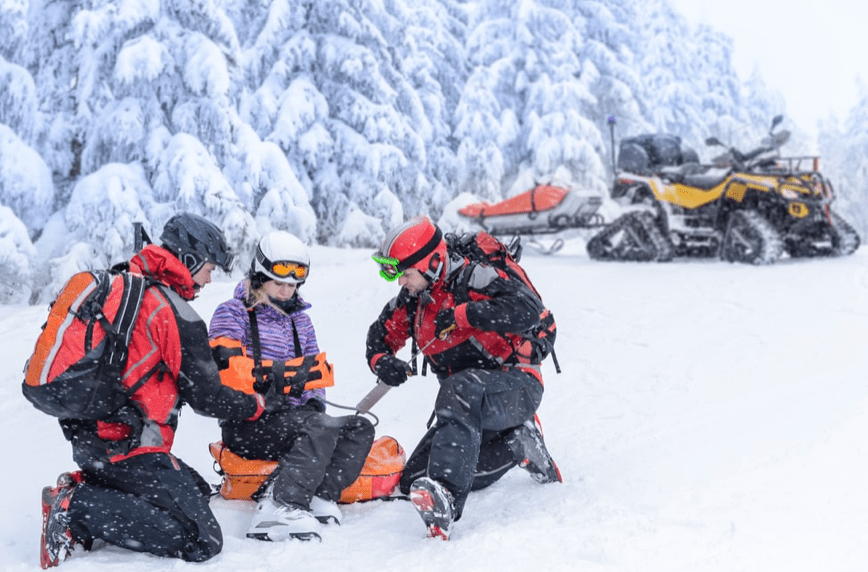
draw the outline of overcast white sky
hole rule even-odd
[[[851,0],[824,0],[819,2],[768,0],[668,0],[675,9],[694,23],[705,21],[734,40],[733,62],[742,79],[747,79],[755,66],[759,68],[766,84],[781,93],[787,104],[787,114],[803,129],[814,131],[817,120],[833,111],[841,122],[857,100],[856,77],[868,84],[868,6]]]

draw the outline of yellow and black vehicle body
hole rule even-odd
[[[718,256],[724,260],[760,264],[772,264],[786,252],[792,257],[845,255],[852,253],[859,246],[859,238],[851,226],[830,208],[834,195],[831,183],[817,170],[817,159],[810,170],[797,168],[805,158],[781,158],[776,151],[789,137],[789,132],[774,133],[770,130],[769,144],[745,154],[731,148],[726,156],[709,166],[690,161],[675,165],[648,166],[644,154],[641,161],[627,161],[627,167],[640,167],[618,173],[610,194],[627,212],[587,242],[589,255],[598,260],[668,261],[677,256]],[[721,144],[712,137],[707,144]]]

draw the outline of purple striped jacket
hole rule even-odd
[[[257,305],[256,313],[261,345],[262,359],[286,361],[296,357],[292,330],[294,322],[299,339],[303,355],[317,355],[319,351],[316,335],[311,319],[305,311],[312,306],[299,298],[302,303],[301,309],[287,316],[268,304]],[[233,298],[219,305],[211,318],[209,330],[209,338],[226,337],[243,342],[249,357],[254,356],[249,318],[244,301],[246,292],[244,280],[235,287]],[[325,389],[320,388],[315,390],[305,390],[300,398],[288,398],[294,407],[311,399],[325,399]]]

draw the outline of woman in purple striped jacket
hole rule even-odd
[[[340,523],[341,513],[336,503],[344,489],[356,480],[364,464],[375,434],[374,426],[366,418],[356,415],[333,417],[325,413],[325,388],[302,391],[299,397],[288,396],[283,409],[252,422],[226,420],[221,422],[222,440],[228,449],[247,459],[278,460],[278,465],[258,502],[247,536],[262,540],[319,539],[321,523]],[[306,280],[309,270],[309,254],[304,244],[291,233],[277,231],[266,235],[258,243],[248,276],[235,289],[233,298],[219,305],[211,320],[209,334],[212,339],[223,337],[241,342],[248,355],[257,359],[284,362],[297,357],[319,354],[314,327],[306,311],[310,306],[299,296],[298,289]]]

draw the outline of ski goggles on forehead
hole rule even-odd
[[[385,257],[375,253],[372,258],[380,267],[380,272],[381,277],[390,282],[397,280],[404,273],[403,270],[398,268],[400,262],[397,258]]]

